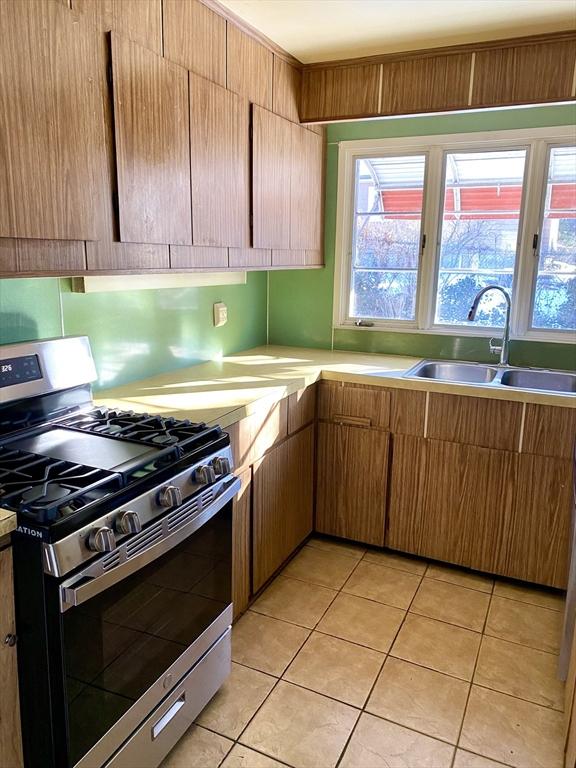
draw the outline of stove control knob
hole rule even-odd
[[[97,552],[110,552],[116,548],[116,540],[113,530],[107,526],[102,526],[102,527],[94,529],[90,533],[87,541],[87,545],[90,550]]]
[[[180,505],[182,502],[182,493],[180,487],[169,485],[161,489],[158,496],[158,501],[161,506],[166,507],[172,507]]]
[[[224,457],[216,457],[211,463],[217,475],[225,475],[230,473],[231,467],[229,459]]]
[[[216,478],[216,473],[214,467],[210,465],[201,465],[195,470],[194,477],[195,482],[199,484],[209,484],[215,482]]]
[[[137,512],[128,510],[120,514],[118,518],[116,519],[115,524],[116,531],[121,534],[139,533],[142,529],[142,524]]]

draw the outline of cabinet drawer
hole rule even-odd
[[[431,393],[429,400],[428,427],[427,437],[440,440],[483,447],[512,451],[518,451],[522,417],[523,403],[446,394]]]
[[[361,427],[377,427],[388,430],[390,424],[391,398],[390,391],[379,387],[368,387],[360,385],[323,381],[320,384],[318,404],[318,415],[320,419]]]
[[[572,457],[576,439],[576,408],[572,409],[555,406],[549,406],[533,404],[526,404],[522,452],[546,456],[553,456],[567,459]]]
[[[227,428],[230,437],[233,454],[235,470],[239,471],[249,466],[262,456],[274,445],[288,435],[288,402],[286,398],[268,408],[263,408]]]
[[[288,398],[288,433],[292,434],[304,426],[314,421],[316,413],[316,386],[315,384],[292,394]]]

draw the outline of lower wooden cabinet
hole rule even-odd
[[[232,553],[232,595],[235,619],[247,609],[250,597],[250,552],[251,530],[251,509],[252,469],[248,468],[237,474],[241,482],[241,487],[233,503]]]
[[[380,546],[384,545],[384,534],[388,477],[389,433],[382,431],[331,423],[318,424],[316,529],[323,533]]]
[[[12,560],[12,552],[11,548],[0,550],[0,766],[8,768],[19,768],[23,765],[22,752],[18,687],[16,646],[5,642],[5,638],[9,635],[15,636],[15,627]]]
[[[255,593],[279,567],[312,530],[313,514],[314,427],[310,426],[291,437],[254,463],[252,485],[253,492],[252,543],[252,588]]]
[[[510,577],[561,588],[566,586],[568,559],[568,538],[571,504],[571,470],[569,461],[550,457],[543,457],[408,436],[398,435],[394,437],[389,510],[386,544],[391,548]]]

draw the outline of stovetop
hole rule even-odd
[[[0,442],[0,507],[16,512],[30,521],[43,526],[52,526],[66,520],[70,523],[86,519],[85,511],[98,509],[115,494],[135,490],[144,481],[165,475],[169,468],[198,460],[223,435],[219,428],[208,428],[205,424],[125,411],[98,408],[85,412],[79,412],[58,421],[22,431]]]

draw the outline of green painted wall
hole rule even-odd
[[[246,285],[161,289],[85,294],[70,293],[70,280],[49,278],[0,280],[0,344],[65,335],[89,335],[99,375],[98,389],[116,385],[266,343],[267,277],[265,273],[248,273]],[[214,328],[212,322],[212,303],[223,300],[228,306],[228,323],[220,328]],[[130,278],[126,276],[127,288]]]
[[[434,116],[425,116],[341,123],[328,126],[327,133],[328,142],[325,220],[325,270],[297,272],[281,271],[269,273],[269,343],[325,348],[340,349],[456,359],[488,360],[486,338],[416,333],[399,333],[358,330],[335,330],[332,343],[332,327],[338,150],[338,141],[363,139],[540,127],[574,124],[576,116],[574,105],[561,105]],[[511,363],[521,365],[546,366],[576,370],[576,345],[552,344],[538,342],[514,341],[511,347]]]

